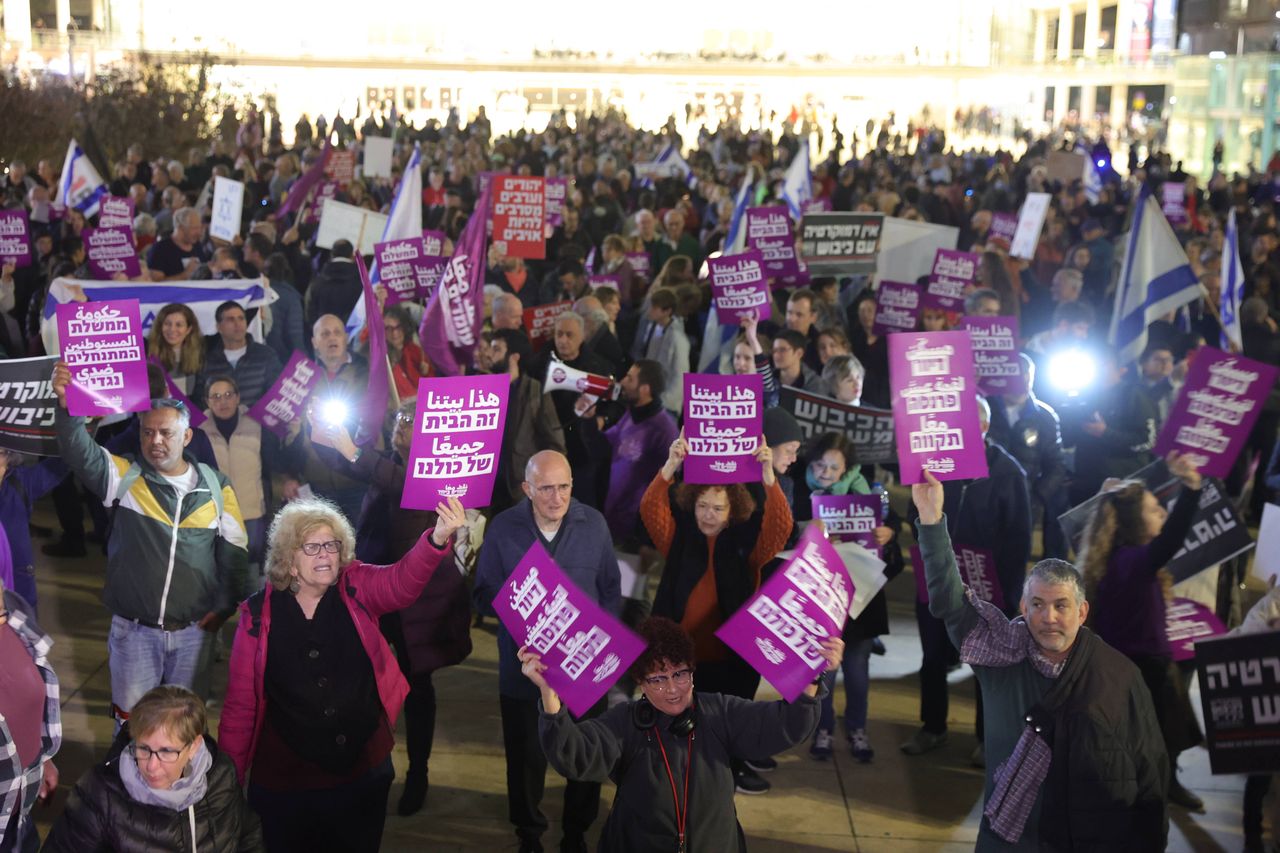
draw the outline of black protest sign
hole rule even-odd
[[[1280,772],[1280,631],[1232,636],[1199,642],[1194,647],[1211,769],[1214,774],[1265,774]]]
[[[0,448],[31,454],[46,456],[58,455],[58,451],[53,423],[57,399],[51,387],[51,375],[58,356],[13,360],[0,360]]]
[[[827,432],[844,433],[854,445],[859,463],[896,463],[896,449],[892,412],[885,410],[844,404],[834,399],[784,385],[780,390],[780,407],[792,414],[798,422],[807,442]]]
[[[801,221],[801,255],[811,275],[869,274],[875,271],[877,254],[883,227],[884,213],[817,212],[805,214]]]
[[[1176,582],[1180,582],[1214,565],[1224,562],[1253,547],[1255,543],[1226,493],[1223,483],[1215,478],[1204,478],[1199,507],[1193,517],[1182,547],[1166,567]],[[1143,481],[1166,509],[1171,508],[1180,490],[1178,481],[1170,474],[1163,460],[1159,460],[1130,475],[1128,479]],[[1066,538],[1078,552],[1085,524],[1102,496],[1096,495],[1058,518]]]

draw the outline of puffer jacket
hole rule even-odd
[[[119,762],[128,759],[122,752],[130,737],[126,727],[114,743],[105,760],[88,771],[76,784],[63,814],[54,825],[42,849],[54,853],[88,853],[111,850],[119,853],[147,853],[163,850],[173,853],[246,853],[264,850],[259,819],[244,799],[230,758],[219,750],[213,738],[206,734],[204,740],[214,759],[207,775],[208,790],[203,798],[184,812],[134,801],[120,777]]]

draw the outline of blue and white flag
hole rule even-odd
[[[1239,248],[1236,212],[1233,207],[1229,214],[1224,237],[1224,249],[1221,259],[1221,300],[1220,304],[1221,346],[1224,351],[1242,352],[1243,348],[1241,324],[1239,313],[1244,291],[1244,275]]]
[[[59,186],[54,203],[64,209],[74,208],[88,217],[98,214],[100,200],[108,191],[107,185],[77,142],[73,139],[70,143],[62,169]]]
[[[652,162],[636,163],[634,167],[638,185],[643,188],[654,188],[654,178],[665,178],[670,177],[682,179],[688,186],[693,187],[696,181],[690,167],[673,143],[669,142]]]
[[[422,180],[420,148],[415,145],[413,153],[405,169],[391,206],[389,215],[379,243],[422,236]],[[365,300],[358,299],[346,323],[347,334],[353,341],[363,330],[366,323]],[[375,259],[369,274],[371,286],[380,283],[380,272]]]
[[[719,324],[718,311],[709,310],[704,326],[703,339],[697,372],[708,373],[715,372],[728,373],[732,358],[732,348],[729,344],[737,334],[737,327]],[[749,163],[740,188],[736,197],[732,216],[721,254],[730,255],[741,253],[745,249],[747,232],[746,215],[753,193],[755,167]]]
[[[729,227],[722,250],[722,254],[729,255],[740,253],[745,248],[746,238],[746,213],[751,201],[755,169],[754,164],[748,164],[746,173],[738,193],[735,198],[734,206]]]
[[[1102,180],[1095,163],[1093,154],[1085,145],[1077,142],[1074,152],[1082,155],[1084,159],[1084,168],[1082,176],[1083,187],[1087,201],[1092,204],[1099,202],[1102,186]]]
[[[1201,296],[1202,290],[1185,253],[1149,189],[1144,186],[1139,194],[1130,232],[1126,237],[1126,249],[1117,289],[1109,340],[1119,351],[1122,362],[1135,361],[1146,347],[1149,324]]]
[[[781,192],[782,200],[786,203],[793,221],[799,222],[808,204],[812,199],[812,178],[810,168],[809,143],[805,139],[797,151],[786,171]]]
[[[147,333],[161,308],[173,303],[186,304],[196,316],[200,335],[216,334],[216,308],[225,301],[234,301],[247,309],[268,305],[278,300],[278,293],[266,287],[264,279],[169,282],[97,281],[59,278],[51,282],[42,312],[41,335],[47,354],[59,353],[55,313],[56,305],[77,301],[81,293],[89,302],[130,299],[139,299],[143,334]],[[260,311],[250,326],[250,332],[255,340],[262,342]]]

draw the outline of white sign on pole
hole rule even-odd
[[[1050,202],[1050,193],[1033,192],[1028,194],[1022,206],[1010,250],[1012,256],[1030,260],[1034,258],[1035,252]]]
[[[343,239],[350,241],[362,255],[373,255],[376,242],[380,241],[388,219],[386,215],[330,199],[324,204],[319,228],[316,238],[316,246],[330,250],[336,240]]]
[[[886,217],[883,222],[879,249],[876,260],[876,273],[878,280],[913,283],[921,276],[930,274],[937,249],[956,249],[960,229],[953,227],[891,217]]]
[[[215,178],[215,183],[210,230],[211,237],[232,242],[240,233],[245,185],[241,182],[219,176]]]
[[[364,177],[381,177],[388,178],[392,177],[392,162],[393,144],[391,138],[381,137],[370,137],[365,139],[362,173]]]
[[[1280,575],[1280,506],[1268,502],[1264,508],[1253,558],[1252,574],[1267,584],[1271,575]]]

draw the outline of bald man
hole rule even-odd
[[[573,475],[565,455],[548,449],[532,456],[525,469],[524,500],[494,517],[487,529],[478,559],[474,596],[478,612],[492,614],[492,602],[533,542],[540,542],[577,586],[607,610],[617,615],[621,610],[620,575],[609,530],[602,514],[572,497]],[[523,850],[542,850],[541,838],[549,823],[540,808],[547,764],[538,739],[538,691],[522,674],[516,652],[519,645],[500,624],[498,631],[500,704],[507,769],[509,816]],[[585,835],[598,813],[600,784],[566,781],[561,850],[586,851]],[[604,710],[603,700],[592,714]]]
[[[524,330],[523,315],[523,306],[519,298],[513,294],[503,293],[494,298],[492,305],[492,327],[495,331],[501,329]]]

